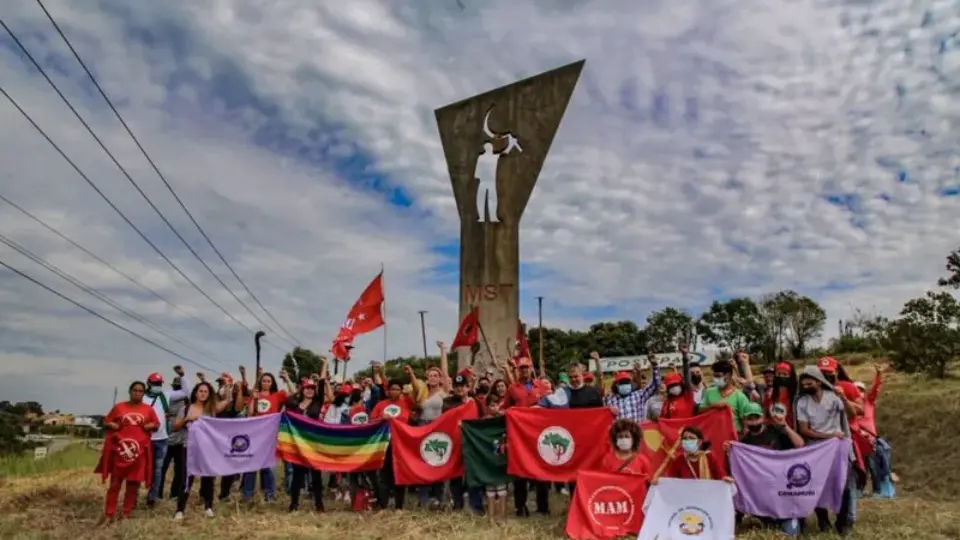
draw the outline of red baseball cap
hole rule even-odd
[[[665,386],[669,386],[683,383],[683,379],[681,375],[677,373],[669,373],[664,377],[663,382]]]
[[[342,384],[339,390],[341,394],[348,394],[352,393],[353,387],[351,384]]]
[[[834,358],[829,356],[825,356],[820,358],[817,362],[817,366],[819,370],[823,373],[836,373],[838,368],[838,362]]]
[[[147,382],[151,384],[163,384],[163,376],[158,373],[154,372],[154,373],[149,374],[147,378]]]
[[[528,357],[521,357],[519,358],[518,358],[516,363],[518,368],[519,367],[533,367],[532,360]]]
[[[630,372],[622,371],[617,373],[616,373],[614,381],[628,380],[632,380],[632,375]]]
[[[589,382],[593,382],[595,379],[594,375],[592,373],[588,373],[584,375],[584,381]]]
[[[471,368],[467,367],[468,368],[461,369],[458,373],[458,375],[467,376],[471,376],[475,373],[474,372]]]
[[[311,387],[316,388],[317,386],[316,382],[313,380],[306,377],[302,379],[300,384],[301,388]]]

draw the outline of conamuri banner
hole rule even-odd
[[[638,360],[641,367],[645,369],[649,369],[649,363],[645,354],[641,356],[626,356],[601,358],[600,362],[603,373],[611,373],[621,371],[631,371]],[[707,366],[713,363],[717,359],[717,355],[715,351],[699,351],[688,353],[689,362],[698,362],[703,366]],[[656,354],[654,356],[658,362],[659,366],[664,367],[682,366],[682,356],[680,352],[674,353]],[[596,368],[595,364],[592,360],[588,360],[589,368],[591,372],[595,372]]]

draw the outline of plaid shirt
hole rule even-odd
[[[657,393],[661,380],[659,369],[654,369],[652,378],[644,388],[636,389],[626,396],[622,396],[616,393],[606,397],[605,402],[608,407],[616,407],[618,410],[618,419],[628,419],[639,423],[646,419],[647,402]]]

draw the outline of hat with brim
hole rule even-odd
[[[763,416],[763,409],[759,403],[751,402],[744,406],[742,414],[743,417],[759,416]]]

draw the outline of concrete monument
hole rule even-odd
[[[502,358],[513,354],[519,311],[519,223],[585,62],[582,60],[446,106],[435,111],[439,131],[461,223],[460,260],[460,321],[467,315],[474,305],[479,305],[481,327],[494,354]],[[459,367],[488,365],[491,360],[483,341],[475,358],[467,348],[458,351]]]

